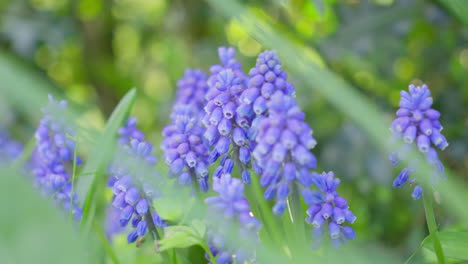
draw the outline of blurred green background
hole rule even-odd
[[[217,61],[217,46],[235,46],[245,71],[254,66],[256,55],[265,49],[239,22],[226,17],[203,0],[0,0],[0,86],[22,89],[24,97],[13,99],[0,92],[0,126],[10,128],[16,139],[25,142],[29,140],[40,117],[39,106],[27,100],[39,90],[57,94],[71,101],[94,127],[100,128],[120,99],[131,87],[136,87],[139,94],[133,113],[153,143],[160,143],[160,130],[167,122],[176,87],[175,83],[186,67],[207,69]],[[468,160],[468,29],[459,16],[442,1],[370,0],[278,0],[266,1],[240,1],[255,14],[267,21],[291,41],[305,46],[304,55],[339,75],[386,113],[387,121],[392,119],[398,104],[400,90],[405,89],[409,83],[427,83],[433,95],[435,108],[441,112],[444,132],[451,145],[441,155],[444,164],[467,182]],[[348,198],[358,219],[355,226],[360,239],[376,243],[401,256],[407,256],[413,252],[427,233],[422,203],[412,201],[409,189],[395,190],[390,186],[398,171],[391,167],[386,158],[359,127],[329,104],[324,97],[292,75],[290,79],[297,89],[298,100],[303,109],[319,143],[313,152],[318,156],[320,170],[334,170],[342,180],[341,193]],[[443,205],[435,208],[442,230],[467,230],[468,226],[443,209]],[[280,60],[289,60],[280,53]]]

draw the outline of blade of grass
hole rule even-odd
[[[103,180],[105,175],[105,167],[107,166],[112,154],[112,150],[114,149],[117,136],[117,130],[126,121],[136,99],[136,90],[132,89],[125,95],[111,115],[102,134],[98,143],[89,156],[88,161],[84,167],[82,176],[78,178],[77,189],[77,193],[79,197],[86,197],[83,206],[83,220],[80,226],[85,227],[89,220],[91,224],[93,220],[87,217],[95,214],[90,214],[91,204],[93,200],[93,197],[98,197],[97,192],[101,192],[104,190],[97,190],[98,182],[99,180]]]
[[[73,155],[72,175],[71,184],[71,191],[69,207],[70,207],[69,211],[70,219],[73,219],[73,209],[74,185],[76,173],[77,159],[78,140],[76,138],[75,143],[75,147]]]
[[[97,234],[107,254],[110,258],[114,264],[118,264],[120,263],[113,249],[105,235],[104,231],[103,231],[101,226],[95,221],[93,221],[93,228]]]

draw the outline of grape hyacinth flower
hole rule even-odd
[[[6,165],[10,164],[21,154],[23,147],[20,143],[13,140],[11,138],[7,131],[0,128],[0,165]]]
[[[240,97],[240,104],[237,111],[240,115],[250,115],[253,111],[256,117],[252,122],[252,126],[248,132],[250,140],[254,141],[258,131],[257,126],[261,118],[268,114],[267,108],[269,99],[276,91],[280,91],[287,95],[293,95],[295,91],[294,85],[287,81],[288,76],[286,72],[282,69],[282,65],[279,59],[276,51],[265,51],[259,55],[256,61],[256,66],[249,71],[249,79],[247,88]]]
[[[133,228],[129,233],[127,237],[127,242],[132,243],[138,240],[137,246],[149,230],[154,239],[158,238],[156,227],[163,228],[166,224],[157,213],[153,206],[153,200],[159,196],[146,181],[143,177],[160,177],[153,168],[157,161],[156,157],[152,155],[152,146],[148,141],[131,138],[129,144],[120,145],[117,153],[109,169],[110,177],[109,184],[112,188],[113,195],[112,206],[119,211],[119,217],[109,219],[112,221],[117,221],[121,227],[126,227],[130,224]],[[114,225],[114,223],[108,223],[108,225]],[[142,136],[144,134],[136,133]]]
[[[35,161],[33,165],[33,172],[36,184],[44,195],[48,197],[52,197],[56,203],[64,208],[67,213],[70,212],[76,220],[81,220],[82,210],[78,204],[78,198],[76,194],[72,189],[72,178],[70,174],[74,163],[79,166],[82,163],[79,157],[74,158],[76,143],[73,138],[75,135],[74,129],[69,126],[66,121],[66,117],[57,115],[60,113],[66,113],[67,105],[67,101],[56,101],[49,94],[49,105],[42,109],[44,116],[35,132],[35,136],[37,141],[35,151]]]
[[[333,172],[324,172],[320,174],[313,171],[311,177],[314,186],[316,186],[319,190],[303,189],[302,193],[305,201],[308,206],[306,221],[314,227],[312,234],[314,241],[314,246],[317,247],[321,242],[325,229],[327,229],[333,246],[337,247],[349,240],[354,240],[356,235],[353,229],[348,226],[344,226],[345,222],[354,223],[356,219],[356,217],[349,209],[348,203],[346,199],[338,195],[336,189],[340,183],[339,179],[335,178]]]
[[[312,130],[308,124],[304,122],[305,115],[300,109],[293,98],[288,95],[284,95],[281,91],[277,91],[272,96],[268,103],[269,111],[268,117],[262,119],[258,125],[258,135],[256,139],[257,144],[253,152],[253,155],[257,164],[263,164],[257,170],[261,176],[260,185],[266,189],[264,193],[264,198],[268,200],[276,198],[276,202],[273,208],[273,212],[278,215],[283,214],[287,205],[286,201],[289,195],[292,190],[306,187],[310,187],[313,183],[310,169],[315,169],[317,164],[316,157],[309,151],[316,145],[316,141],[312,135]]]
[[[243,239],[247,239],[247,237],[256,237],[258,231],[261,227],[260,222],[252,214],[249,203],[244,196],[244,186],[240,179],[233,178],[228,174],[223,174],[218,178],[213,178],[213,189],[219,195],[206,198],[205,201],[209,208],[209,212],[208,221],[215,219],[219,219],[220,214],[226,220],[222,221],[216,220],[216,224],[209,224],[208,235],[208,244],[213,255],[217,257],[217,263],[222,264],[243,263],[248,260],[252,260],[254,254],[253,250],[248,250],[245,248],[240,249],[226,243],[226,233],[233,224],[238,224],[240,230],[238,232]]]
[[[211,74],[208,81],[209,90],[206,95],[207,103],[204,109],[206,113],[202,121],[206,128],[204,136],[211,150],[208,158],[210,165],[221,158],[220,166],[214,172],[214,177],[220,177],[221,174],[226,173],[230,174],[233,171],[234,161],[239,165],[242,173],[242,178],[245,183],[250,183],[250,174],[248,170],[250,163],[251,149],[249,140],[247,138],[247,128],[250,127],[254,113],[245,113],[241,115],[236,111],[240,103],[239,98],[241,94],[245,89],[247,80],[247,76],[242,72],[240,64],[234,57],[235,53],[234,49],[221,47],[219,50],[219,57],[223,65],[215,65],[210,68]]]
[[[186,69],[183,77],[177,81],[177,85],[178,89],[176,95],[176,99],[174,103],[174,107],[178,105],[191,105],[201,112],[202,112],[205,104],[205,95],[208,89],[207,80],[207,76],[203,70],[199,69]]]
[[[203,140],[203,134],[206,130],[200,121],[200,112],[196,109],[195,105],[175,105],[174,110],[171,116],[173,123],[167,126],[163,130],[164,139],[161,146],[164,152],[165,163],[170,167],[170,171],[169,175],[178,178],[178,183],[187,186],[192,186],[193,182],[198,183],[200,191],[205,192],[208,190],[208,158],[208,149]]]
[[[409,92],[403,90],[400,94],[402,96],[399,103],[400,108],[396,112],[397,117],[393,122],[391,126],[391,131],[393,132],[393,136],[404,141],[404,145],[401,150],[392,152],[389,156],[392,165],[397,165],[406,156],[411,144],[415,143],[420,151],[425,154],[427,160],[434,168],[431,178],[435,184],[439,177],[445,178],[444,167],[437,154],[436,148],[443,150],[448,146],[448,142],[441,132],[442,126],[439,120],[441,114],[436,110],[431,108],[433,101],[427,85],[417,86],[411,84],[409,87]],[[398,188],[402,187],[409,182],[411,186],[416,185],[412,193],[413,199],[419,200],[422,194],[422,187],[416,184],[415,178],[410,178],[416,168],[415,164],[411,164],[408,168],[404,168],[394,180],[393,186]]]
[[[140,141],[144,140],[144,136],[143,132],[138,129],[137,126],[137,120],[135,117],[131,117],[126,121],[125,126],[119,128],[118,131],[118,135],[119,137],[118,142],[123,145],[125,144],[129,144],[132,139],[135,139]]]

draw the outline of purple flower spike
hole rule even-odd
[[[75,192],[72,192],[72,186],[70,170],[74,162],[74,155],[76,142],[73,138],[75,135],[74,129],[66,122],[67,118],[58,114],[66,115],[67,105],[67,101],[58,101],[49,95],[49,105],[41,110],[45,114],[37,129],[35,135],[37,142],[35,150],[35,160],[32,171],[35,176],[35,180],[36,184],[44,195],[48,197],[52,197],[60,206],[62,206],[66,213],[71,212],[76,220],[81,220],[82,210],[79,206],[79,201]],[[77,165],[81,164],[79,157],[75,160]]]
[[[293,190],[293,185],[298,184],[303,187],[309,187],[313,182],[312,174],[307,170],[316,168],[316,158],[309,150],[315,146],[316,142],[312,135],[312,130],[307,123],[304,122],[304,116],[297,105],[294,99],[288,95],[284,95],[281,91],[277,91],[272,95],[268,104],[269,110],[269,115],[261,120],[258,125],[258,135],[256,138],[256,146],[253,152],[253,156],[262,169],[260,183],[263,187],[267,187],[265,194],[265,199],[276,197],[276,204],[273,210],[275,214],[283,214],[285,207],[285,201],[289,194],[289,190]]]
[[[334,246],[338,246],[345,243],[346,241],[355,239],[355,232],[351,227],[343,225],[347,222],[351,224],[355,222],[356,217],[349,209],[348,203],[344,198],[339,196],[336,190],[340,182],[339,179],[335,178],[333,172],[324,172],[321,174],[313,173],[313,178],[314,184],[320,191],[312,191],[308,189],[303,189],[303,195],[308,206],[306,221],[315,227],[314,228],[312,235],[318,245],[321,241],[325,229],[328,229],[330,237]]]
[[[436,110],[431,108],[433,101],[427,85],[417,86],[411,84],[408,91],[401,91],[400,107],[396,113],[397,118],[393,122],[391,126],[391,130],[396,138],[403,139],[405,146],[399,151],[392,152],[389,156],[392,165],[397,165],[407,154],[410,145],[415,144],[421,153],[425,153],[427,161],[434,167],[433,175],[439,175],[438,178],[445,178],[443,171],[443,166],[438,157],[436,148],[443,150],[448,146],[447,140],[441,133],[442,127],[439,120],[441,114]],[[408,182],[414,187],[415,179],[409,179],[409,177],[416,168],[404,168],[394,181],[393,186],[398,188],[402,187]],[[417,200],[421,197],[422,191],[422,187],[418,185],[413,190],[412,197]],[[437,182],[437,180],[432,181]]]
[[[231,164],[224,164],[225,160],[235,161],[244,176],[245,183],[249,182],[250,178],[246,173],[251,166],[250,161],[251,144],[247,137],[248,129],[255,114],[249,106],[243,109],[239,108],[241,95],[246,89],[248,79],[246,75],[242,72],[240,63],[235,58],[235,52],[233,48],[220,47],[219,52],[219,57],[222,65],[215,65],[210,68],[211,74],[208,80],[208,85],[209,89],[206,95],[205,115],[203,119],[206,130],[204,136],[210,148],[210,152],[209,165],[215,162],[221,157],[220,167],[226,167],[232,170]],[[219,173],[221,169],[215,171]]]
[[[259,55],[256,62],[256,66],[249,71],[249,77],[250,77],[247,88],[240,97],[240,104],[237,110],[238,114],[245,117],[251,118],[251,114],[255,116],[248,133],[253,140],[258,132],[258,121],[268,114],[268,102],[273,94],[280,90],[281,94],[294,96],[295,88],[291,83],[287,81],[288,76],[286,72],[282,69],[282,65],[279,59],[276,51],[265,51]]]
[[[164,155],[165,162],[170,168],[170,176],[178,178],[178,183],[185,186],[191,186],[196,182],[200,191],[205,192],[208,190],[208,172],[207,167],[209,154],[206,140],[203,137],[207,132],[202,123],[202,119],[204,114],[205,99],[208,89],[206,74],[202,70],[196,69],[187,69],[184,76],[177,82],[178,88],[177,95],[171,115],[171,119],[172,123],[166,126],[163,130],[164,139],[161,145]],[[219,135],[218,131],[210,131],[211,136],[207,141],[215,141]],[[214,118],[214,122],[220,122],[223,113],[219,113],[219,117]],[[227,132],[230,127],[223,127]]]
[[[239,224],[240,228],[239,233],[245,235],[254,235],[255,238],[258,231],[261,227],[260,223],[252,214],[249,203],[244,195],[244,185],[241,180],[231,177],[231,175],[226,173],[217,178],[213,178],[213,189],[219,195],[206,198],[205,202],[208,206],[210,215],[209,219],[219,219],[219,216],[224,217],[224,221],[218,221],[213,225],[209,225],[214,227],[208,229],[208,243],[214,256],[217,256],[217,263],[234,263],[232,262],[243,263],[247,260],[253,260],[254,256],[254,250],[247,252],[244,250],[236,249],[229,246],[225,239],[226,234],[226,230],[229,230],[229,226],[235,223]]]
[[[153,149],[152,145],[148,142],[144,140],[144,134],[136,128],[136,118],[130,118],[123,128],[119,129],[120,140],[117,153],[108,169],[110,176],[108,184],[114,194],[111,204],[115,208],[111,211],[119,217],[109,217],[107,224],[115,229],[117,222],[122,228],[131,225],[132,229],[127,237],[128,243],[132,243],[145,236],[149,227],[147,219],[151,219],[151,215],[156,213],[153,203],[154,198],[158,198],[155,192],[144,179],[146,177],[160,177],[153,168],[157,161],[156,157],[151,154]],[[129,131],[134,131],[131,133],[126,133]],[[164,220],[160,219],[160,222]]]
[[[204,107],[204,98],[206,93],[208,89],[207,82],[207,76],[202,70],[198,69],[186,69],[184,75],[177,83],[178,88],[175,102],[174,105],[191,105],[200,110]]]
[[[164,158],[167,165],[170,166],[170,176],[177,177],[180,184],[189,186],[193,183],[198,183],[200,191],[206,192],[208,188],[208,172],[206,168],[208,161],[208,148],[203,138],[206,129],[201,125],[200,112],[192,105],[184,105],[180,104],[175,106],[172,115],[173,123],[165,127],[163,131],[164,139],[161,146],[164,152]]]

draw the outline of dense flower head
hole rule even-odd
[[[318,190],[304,189],[302,191],[305,202],[309,207],[307,210],[307,216],[306,221],[314,227],[312,234],[316,247],[320,244],[322,237],[327,229],[333,246],[337,247],[349,240],[353,240],[356,236],[354,231],[351,227],[343,225],[347,222],[352,224],[356,221],[356,216],[349,209],[348,203],[346,199],[338,195],[336,189],[340,183],[339,179],[335,178],[333,172],[324,172],[320,174],[313,171],[311,179]]]
[[[177,85],[178,89],[176,95],[175,106],[180,105],[191,105],[198,109],[202,110],[204,106],[205,99],[205,95],[208,89],[207,80],[207,76],[203,70],[199,69],[186,69],[183,77],[177,81]]]
[[[285,211],[286,205],[286,200],[294,184],[298,183],[303,187],[310,187],[313,182],[309,169],[315,169],[317,164],[316,157],[309,151],[316,145],[316,141],[312,135],[312,130],[308,124],[304,121],[305,116],[291,96],[285,95],[281,92],[277,90],[268,103],[269,111],[269,116],[261,119],[258,125],[259,130],[256,139],[257,144],[253,152],[254,157],[257,165],[257,171],[261,176],[260,185],[265,188],[264,198],[268,200],[276,198],[276,203],[272,210],[276,214],[281,214]]]
[[[112,189],[113,194],[112,205],[117,211],[118,217],[109,218],[110,221],[117,221],[122,228],[130,225],[134,228],[129,232],[127,239],[128,243],[132,243],[145,236],[149,228],[159,227],[163,228],[166,224],[160,217],[153,207],[153,200],[158,197],[158,194],[145,179],[145,177],[160,177],[153,168],[157,161],[156,157],[152,155],[153,148],[151,144],[143,139],[130,138],[129,144],[121,144],[108,170],[110,177],[108,184]],[[136,133],[142,138],[144,134]],[[114,225],[116,223],[108,223],[109,226]]]
[[[199,113],[194,105],[187,105],[181,104],[175,106],[172,115],[173,123],[167,126],[163,129],[163,133],[164,139],[161,146],[164,152],[164,158],[167,165],[171,167],[169,175],[178,178],[178,183],[182,185],[191,186],[195,181],[203,193],[208,190],[208,149],[203,139],[203,135],[205,128],[201,123],[199,117]]]
[[[250,183],[250,175],[248,169],[250,166],[251,146],[247,136],[247,128],[250,127],[254,112],[242,115],[236,111],[240,103],[239,98],[241,94],[245,89],[247,80],[247,76],[242,72],[240,64],[234,57],[235,53],[233,48],[219,48],[219,56],[223,65],[216,65],[211,67],[211,74],[208,80],[209,89],[206,95],[207,102],[205,108],[205,115],[202,121],[206,128],[204,136],[211,150],[208,160],[210,164],[221,158],[220,166],[214,171],[214,176],[218,177],[223,173],[231,173],[233,168],[234,160],[239,165],[243,176],[244,182]]]
[[[236,223],[240,229],[239,232],[243,237],[250,236],[256,237],[256,234],[261,227],[260,222],[253,215],[250,209],[250,205],[244,195],[244,185],[241,180],[234,178],[229,174],[223,174],[218,178],[213,178],[213,189],[219,195],[206,198],[205,201],[209,208],[209,219],[218,219],[221,214],[225,221],[217,221],[216,225],[210,225],[211,227],[208,231],[208,243],[212,252],[217,258],[217,263],[224,264],[229,264],[234,262],[239,263],[244,263],[244,261],[253,257],[253,252],[249,252],[245,249],[239,249],[226,243],[226,232]]]
[[[396,112],[397,117],[392,123],[391,128],[394,137],[403,139],[405,145],[397,151],[392,152],[389,157],[393,165],[399,164],[401,160],[405,159],[409,151],[411,144],[415,143],[420,151],[426,155],[426,160],[435,168],[431,175],[432,180],[436,182],[439,177],[445,178],[444,167],[437,154],[436,148],[443,150],[448,146],[448,142],[441,132],[442,126],[439,120],[441,114],[436,110],[431,108],[433,101],[432,97],[427,85],[416,86],[412,84],[409,87],[409,92],[403,90],[400,94],[402,96],[399,103],[400,108]],[[415,178],[410,178],[416,168],[416,164],[412,163],[408,168],[404,168],[399,174],[394,181],[393,186],[398,188],[403,186],[409,182],[412,186],[416,185],[412,195],[416,199],[420,199],[422,192],[422,187],[416,184]]]
[[[72,189],[72,178],[70,174],[74,163],[81,165],[81,159],[77,156],[75,161],[75,148],[76,142],[74,138],[74,130],[67,124],[66,119],[58,115],[65,113],[67,108],[67,101],[55,101],[52,96],[49,96],[49,105],[42,109],[44,116],[39,125],[35,133],[35,137],[37,141],[35,151],[35,161],[33,167],[33,174],[35,177],[35,181],[42,193],[48,197],[53,197],[54,201],[61,206],[68,212],[72,212],[75,219],[81,219],[82,211],[78,204],[78,197]]]
[[[249,71],[249,79],[247,88],[240,97],[240,104],[237,111],[241,115],[251,114],[252,112],[258,117],[267,114],[268,101],[273,94],[277,91],[281,91],[284,95],[293,95],[295,90],[294,86],[289,82],[287,80],[287,73],[283,70],[282,65],[279,59],[276,51],[265,51],[259,55],[256,62],[256,66]],[[254,140],[256,133],[256,127],[253,127],[249,132],[251,139]],[[258,123],[257,121],[252,124]]]
[[[0,128],[0,165],[7,165],[9,164],[18,157],[21,153],[23,148],[22,144],[11,139],[10,135],[7,131]]]

